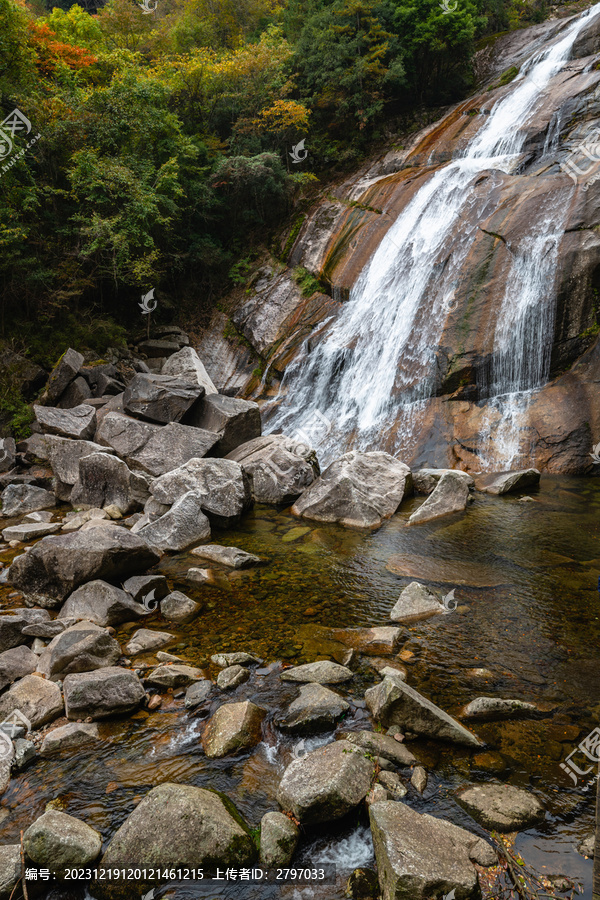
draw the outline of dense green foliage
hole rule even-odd
[[[139,325],[139,295],[154,286],[162,309],[207,303],[228,284],[228,272],[289,215],[302,187],[317,173],[322,180],[361,157],[377,137],[383,122],[423,104],[437,105],[457,100],[471,84],[471,62],[477,37],[540,19],[544,14],[544,0],[452,0],[445,11],[438,0],[290,0],[280,7],[277,0],[157,0],[156,11],[146,15],[136,0],[111,0],[94,15],[68,0],[45,1],[0,0],[0,89],[3,118],[17,108],[32,122],[31,134],[15,133],[13,153],[0,161],[0,282],[2,293],[0,329],[4,338],[20,334],[33,355],[46,363],[45,335],[68,335],[74,322],[82,334],[102,330],[108,320]],[[291,147],[304,139],[309,155],[300,165],[290,160]],[[54,357],[65,348],[54,345]]]

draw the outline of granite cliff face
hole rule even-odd
[[[255,275],[249,295],[232,313],[233,329],[222,313],[217,314],[199,350],[218,388],[265,400],[264,409],[271,429],[308,434],[326,460],[350,448],[388,450],[409,463],[481,470],[531,464],[551,472],[587,472],[592,466],[590,451],[600,440],[600,350],[597,343],[600,323],[600,143],[598,125],[600,106],[600,6],[581,19],[563,18],[507,35],[479,55],[481,86],[478,92],[416,135],[404,149],[390,151],[323,198],[305,218],[284,265],[267,266]],[[305,297],[291,275],[299,266],[314,276],[325,290]]]

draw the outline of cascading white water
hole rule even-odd
[[[478,229],[477,223],[494,211],[494,183],[517,167],[526,138],[525,123],[552,78],[561,70],[581,29],[600,12],[600,4],[570,24],[555,43],[538,53],[514,80],[511,90],[492,107],[487,119],[462,156],[429,176],[397,219],[358,278],[348,301],[313,351],[304,350],[286,372],[279,395],[267,410],[268,431],[297,432],[319,449],[319,457],[326,463],[348,449],[388,449],[397,455],[413,453],[416,427],[436,383],[436,352],[461,271]],[[486,389],[502,420],[494,448],[483,452],[482,466],[510,464],[518,454],[515,414],[528,402],[528,394],[547,380],[554,321],[552,293],[564,208],[573,188],[569,185],[542,208],[528,235],[516,248],[495,332],[493,360]],[[485,192],[474,188],[484,175],[489,179]]]

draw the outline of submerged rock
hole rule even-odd
[[[50,809],[37,819],[23,834],[23,846],[28,858],[37,866],[49,869],[59,877],[63,877],[67,868],[88,866],[99,857],[102,847],[102,837],[98,832],[77,818],[59,811]]]
[[[276,724],[283,731],[296,734],[306,734],[329,730],[350,708],[348,703],[338,694],[319,684],[305,684],[300,689],[299,696],[289,706],[285,714],[278,719]]]
[[[262,723],[267,711],[247,700],[242,702],[225,704],[218,708],[207,724],[202,735],[202,746],[207,757],[216,758],[248,749],[259,743],[262,738]]]
[[[342,818],[362,801],[369,791],[374,773],[374,766],[362,750],[346,741],[341,740],[320,748],[293,762],[286,769],[279,786],[278,801],[283,809],[290,812],[301,824],[314,824]]]
[[[450,472],[464,478],[469,488],[473,488],[475,484],[474,478],[466,472],[460,470],[446,469],[425,468],[413,472],[413,479],[415,492],[429,494],[433,491],[443,476]]]
[[[301,495],[292,508],[293,514],[321,522],[336,523],[348,526],[371,528],[377,527],[397,511],[405,494],[412,493],[412,478],[409,467],[382,451],[367,452],[351,451],[332,463],[316,481]]]
[[[422,523],[466,509],[469,498],[469,486],[464,477],[453,471],[449,471],[442,476],[434,490],[427,499],[410,517],[408,523],[410,525]]]
[[[409,623],[444,612],[444,608],[435,594],[430,591],[423,585],[418,582],[411,582],[402,592],[398,600],[390,613],[390,619],[395,622]]]
[[[386,676],[382,682],[366,691],[365,698],[368,707],[375,720],[386,726],[397,725],[404,730],[422,736],[444,740],[467,746],[481,746],[482,742],[476,736],[448,714],[414,689],[399,679]]]
[[[299,838],[299,829],[290,818],[279,812],[272,811],[265,814],[261,820],[260,841],[260,863],[266,867],[277,867],[289,865],[294,854]]]
[[[66,715],[70,720],[90,717],[96,720],[132,712],[138,708],[145,696],[144,690],[136,674],[120,667],[109,667],[79,674],[70,674],[65,677],[63,686],[64,690]]]
[[[461,788],[456,794],[457,801],[474,819],[486,828],[506,832],[522,830],[544,820],[545,810],[537,798],[530,792],[510,785],[495,783],[484,783]]]
[[[462,717],[468,719],[486,721],[534,717],[538,714],[538,709],[535,704],[523,701],[499,698],[479,697],[469,703],[463,710]]]

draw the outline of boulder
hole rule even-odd
[[[280,812],[272,811],[265,814],[261,820],[260,837],[260,862],[265,868],[288,866],[292,859],[299,840],[299,830],[289,817]]]
[[[192,600],[184,594],[178,591],[173,591],[164,598],[160,604],[160,611],[165,619],[181,624],[188,624],[196,618],[202,609],[200,604]]]
[[[38,671],[48,678],[61,678],[68,674],[80,672],[86,672],[114,665],[121,656],[120,644],[106,630],[91,622],[83,621],[75,624],[53,638],[39,658]]]
[[[203,674],[200,669],[186,665],[178,664],[159,666],[147,675],[147,682],[166,688],[186,687],[196,681],[203,679]]]
[[[26,523],[5,528],[2,532],[3,539],[7,542],[14,540],[21,542],[25,542],[41,538],[47,535],[55,533],[61,529],[60,523],[48,524],[50,523]]]
[[[238,463],[223,459],[192,459],[183,465],[151,482],[150,489],[153,497],[161,503],[171,506],[184,495],[191,491],[201,495],[200,505],[204,513],[218,524],[226,527],[235,523],[251,502],[249,482]]]
[[[217,443],[219,436],[199,428],[195,428],[177,423],[170,423],[165,426],[155,425],[115,413],[109,413],[104,418],[97,434],[97,442],[109,445],[130,467],[139,468],[153,476],[157,477],[178,467],[192,458],[200,458],[206,456]]]
[[[412,492],[412,479],[409,467],[382,451],[367,452],[351,451],[332,463],[318,479],[301,495],[292,508],[292,513],[315,521],[340,524],[352,527],[375,528],[397,511],[404,496]]]
[[[352,679],[353,675],[352,671],[346,667],[334,662],[327,660],[322,660],[284,670],[281,675],[281,680],[286,681],[305,683],[328,684],[335,684],[347,682]]]
[[[492,482],[485,485],[481,489],[490,494],[499,495],[523,490],[527,490],[539,484],[540,478],[540,472],[534,468],[514,472],[509,472],[494,478]]]
[[[7,613],[0,615],[0,652],[8,650],[17,647],[26,643],[27,637],[23,635],[23,629],[30,623],[19,611],[15,614],[11,613]]]
[[[228,454],[227,458],[238,462],[250,479],[253,499],[257,502],[269,504],[289,504],[299,497],[314,481],[320,472],[315,451],[295,439],[280,435],[264,435],[244,443]]]
[[[141,603],[148,594],[152,591],[154,600],[158,602],[168,595],[169,589],[167,581],[165,577],[161,575],[144,575],[128,578],[123,584],[123,589],[132,597],[134,601]]]
[[[222,653],[211,656],[211,662],[222,668],[235,665],[240,665],[247,666],[255,664],[259,664],[263,661],[258,657],[243,651],[236,651],[238,652]]]
[[[2,510],[2,517],[12,517],[43,509],[48,509],[56,506],[56,498],[54,494],[42,488],[27,484],[13,484],[7,486],[1,494]]]
[[[365,700],[373,718],[385,726],[398,725],[404,730],[421,736],[439,739],[466,746],[481,746],[482,742],[477,737],[444,711],[411,687],[399,679],[386,676],[383,681],[365,692]]]
[[[61,533],[71,533],[78,530],[93,519],[107,520],[110,518],[105,510],[96,508],[91,508],[77,513],[71,517],[67,516],[61,529]]]
[[[187,382],[200,385],[204,390],[206,395],[217,394],[217,390],[209,376],[196,351],[190,347],[184,347],[169,357],[162,366],[161,375],[177,376]]]
[[[79,476],[74,485],[71,497],[71,503],[76,506],[103,507],[116,506],[124,515],[143,505],[148,496],[148,486],[146,478],[131,471],[123,460],[107,453],[94,453],[79,460]]]
[[[38,660],[37,656],[26,646],[21,645],[4,651],[0,653],[0,691],[6,687],[19,679],[36,671]]]
[[[212,691],[213,683],[208,679],[203,679],[193,683],[186,690],[184,702],[187,709],[191,709],[195,708],[206,700]]]
[[[483,840],[458,826],[427,814],[421,814],[401,802],[387,801],[371,804],[369,813],[382,900],[397,900],[401,898],[425,900],[435,895],[450,894],[460,900],[477,900],[481,895],[477,873],[472,861],[482,850]]]
[[[131,671],[117,667],[108,667],[89,672],[67,675],[63,682],[66,716],[72,720],[83,719],[90,717],[95,720],[132,712],[138,708],[145,696],[145,692],[137,676]]]
[[[52,521],[54,513],[50,511],[37,511],[30,513],[26,514],[22,519],[23,523],[48,523]]]
[[[52,621],[40,622],[25,626],[22,631],[23,636],[39,638],[43,640],[50,640],[67,629],[78,620],[74,618],[66,618],[59,620],[58,618]]]
[[[14,439],[9,437],[0,438],[0,473],[9,472],[15,466],[16,460],[16,444]]]
[[[498,783],[486,783],[466,786],[456,792],[456,800],[476,821],[487,829],[508,832],[523,830],[545,819],[545,810],[535,795],[528,791],[509,785]]]
[[[80,459],[95,453],[112,453],[112,450],[90,441],[74,440],[53,435],[49,435],[44,438],[50,465],[57,479],[64,485],[73,485],[79,480],[79,463]]]
[[[535,717],[539,714],[538,708],[535,704],[518,700],[484,697],[479,697],[469,703],[464,709],[461,717],[474,720],[488,721]]]
[[[78,375],[69,385],[56,402],[56,406],[65,410],[77,407],[85,404],[92,396],[92,392],[87,382],[83,377]]]
[[[298,698],[291,703],[283,716],[278,719],[277,726],[285,732],[299,734],[306,734],[330,730],[349,708],[349,704],[338,694],[318,684],[306,684],[301,687]]]
[[[444,608],[435,594],[430,591],[423,585],[418,582],[411,582],[402,592],[398,600],[390,613],[390,618],[392,622],[411,623],[444,612]]]
[[[262,723],[267,711],[247,700],[242,702],[224,704],[220,706],[206,724],[202,737],[202,746],[207,758],[218,758],[233,753],[237,753],[255,746],[262,738]]]
[[[406,796],[407,790],[400,777],[397,773],[390,771],[383,770],[379,772],[378,779],[381,784],[392,798],[396,800],[401,800]]]
[[[66,868],[88,866],[99,857],[102,847],[102,837],[98,832],[77,818],[54,809],[50,809],[34,822],[23,834],[23,844],[26,855],[36,866],[49,869],[60,878],[64,876]]]
[[[246,666],[235,665],[221,670],[218,675],[217,680],[217,686],[222,690],[232,690],[250,679],[250,674]]]
[[[99,740],[98,726],[94,723],[70,723],[53,729],[45,734],[40,750],[41,757],[47,757],[59,752],[70,750],[78,750]]]
[[[163,359],[178,351],[180,346],[177,342],[173,341],[156,339],[152,340],[145,341],[138,345],[138,352],[145,354],[149,359]]]
[[[413,480],[415,492],[429,494],[433,491],[443,476],[448,473],[452,473],[464,479],[469,488],[473,488],[475,484],[473,477],[467,473],[460,470],[424,468],[413,472]]]
[[[33,433],[29,438],[19,441],[16,449],[27,462],[37,464],[47,461],[48,457],[45,439],[43,435],[38,433]],[[8,458],[0,459],[0,472],[4,470]],[[4,439],[4,448],[6,451],[6,443],[8,439]],[[1,457],[2,443],[0,440],[0,455]],[[14,466],[14,457],[12,463]],[[12,469],[12,466],[7,467]]]
[[[59,606],[66,597],[82,584],[94,579],[117,581],[154,565],[159,559],[158,554],[151,550],[143,539],[120,528],[79,531],[70,535],[52,535],[41,540],[28,551],[14,560],[9,571],[9,582],[28,597],[43,606]]]
[[[21,878],[22,872],[21,847],[20,844],[9,844],[0,847],[0,900],[10,900],[14,895],[15,889],[17,884]]]
[[[395,740],[392,736],[372,731],[360,731],[356,732],[344,732],[340,734],[339,738],[356,745],[364,750],[373,757],[381,758],[389,761],[400,767],[408,767],[416,764],[417,760],[410,750],[403,744]]]
[[[219,395],[214,393],[204,397],[201,403],[196,405],[186,419],[187,423],[194,426],[219,435],[219,441],[215,449],[216,455],[225,456],[242,444],[261,435],[261,422],[259,406],[256,402]]]
[[[410,517],[408,521],[409,525],[422,523],[466,509],[469,498],[469,486],[463,476],[454,471],[450,471],[442,476],[434,490],[427,499]]]
[[[196,401],[204,395],[204,387],[187,381],[178,376],[137,373],[124,391],[123,406],[126,412],[137,417],[164,424],[171,422],[179,422]]]
[[[180,551],[185,549],[199,541],[206,540],[211,537],[211,528],[209,520],[202,512],[202,504],[206,496],[199,491],[191,490],[178,498],[168,512],[141,529],[138,533],[151,547],[159,552]]]
[[[279,786],[277,799],[284,811],[289,812],[303,825],[310,825],[342,818],[359,804],[366,797],[375,774],[375,767],[362,750],[346,741],[340,740],[315,750],[292,762],[285,771]]]
[[[63,713],[64,707],[60,688],[55,683],[48,681],[37,675],[31,674],[14,683],[0,698],[0,720],[6,719],[13,711],[18,710],[29,719],[34,730],[52,721]]]
[[[45,392],[42,398],[43,405],[52,405],[63,393],[78,374],[80,369],[84,362],[84,358],[80,353],[70,348],[62,355],[59,361],[50,374]]]
[[[243,569],[260,564],[263,560],[259,557],[247,552],[234,547],[223,546],[215,544],[204,544],[191,550],[191,554],[202,559],[236,569]]]
[[[127,592],[102,580],[93,580],[79,587],[69,596],[58,615],[58,619],[70,618],[77,620],[86,620],[104,627],[117,625],[138,619],[149,613],[142,605],[135,602]]]
[[[161,648],[174,640],[175,635],[165,632],[154,631],[147,629],[140,629],[134,633],[131,639],[126,646],[126,651],[129,656],[133,656],[145,652]]]
[[[45,433],[58,435],[68,438],[87,440],[93,438],[96,430],[96,412],[93,407],[84,404],[68,409],[60,409],[44,406],[34,405],[33,410],[38,424]]]
[[[413,771],[411,777],[411,783],[417,792],[421,794],[423,793],[427,786],[427,772],[423,766],[416,766]]]
[[[141,801],[113,836],[99,864],[99,868],[137,868],[144,869],[203,868],[207,871],[234,866],[249,866],[258,854],[251,833],[231,801],[214,791],[190,785],[166,783],[153,788]],[[92,883],[92,894],[102,900],[132,900],[132,882],[124,880],[112,883],[103,880]],[[155,882],[136,883],[136,896],[149,888],[157,888]]]

